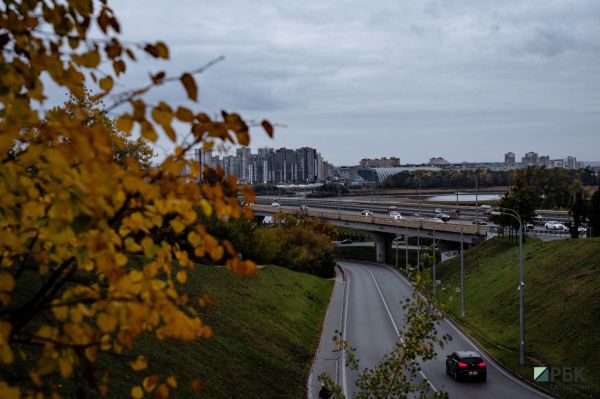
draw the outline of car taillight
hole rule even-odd
[[[481,362],[477,365],[480,367],[485,367],[486,366],[485,362]]]
[[[458,365],[460,367],[467,367],[467,364],[462,362],[459,362]]]

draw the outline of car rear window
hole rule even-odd
[[[467,363],[478,363],[482,362],[482,359],[479,357],[465,357],[460,360]]]

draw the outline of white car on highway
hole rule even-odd
[[[373,212],[369,210],[363,210],[361,213],[362,216],[373,216]]]
[[[567,230],[567,227],[561,223],[560,223],[556,221],[549,221],[544,224],[546,230],[558,230],[562,231]]]
[[[389,214],[389,217],[393,220],[399,220],[403,219],[403,218],[400,213],[400,212],[395,211],[391,211]]]
[[[273,201],[271,204],[272,207],[280,207],[280,205],[278,201]]]

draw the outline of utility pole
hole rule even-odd
[[[337,208],[338,220],[340,217],[340,184],[339,177],[338,175],[337,184],[337,190],[338,194],[337,203]]]
[[[395,241],[396,256],[396,260],[395,264],[397,270],[398,268],[398,240],[399,236],[397,235],[396,234]]]
[[[432,270],[433,290],[433,295],[435,295],[436,291],[436,251],[435,232],[435,228],[433,231],[433,257],[434,255]]]
[[[418,228],[417,241],[417,271],[420,272],[420,226],[421,228],[420,224]]]
[[[408,226],[405,226],[406,231],[405,238],[405,267],[407,275],[408,275]]]
[[[460,286],[461,300],[461,318],[464,318],[464,256],[463,251],[464,253],[463,242],[463,224],[461,224],[460,234],[460,251],[461,275],[460,280],[461,288]]]

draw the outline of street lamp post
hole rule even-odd
[[[396,257],[395,266],[397,270],[398,268],[398,240],[399,236],[397,235],[396,234],[395,241]]]
[[[497,216],[504,214],[513,217],[519,224],[519,264],[520,280],[518,289],[519,291],[519,346],[519,362],[521,366],[524,366],[525,360],[525,331],[524,308],[524,278],[523,255],[523,229],[522,220],[518,212],[512,209],[506,208],[496,208],[501,211],[495,211],[490,214]]]
[[[433,290],[433,295],[435,295],[436,291],[436,251],[435,232],[435,228],[433,231],[433,263],[432,270]]]
[[[407,275],[408,275],[408,226],[405,226],[406,231],[405,238],[405,267]]]
[[[461,271],[460,275],[460,279],[461,307],[461,318],[464,318],[464,257],[463,252],[464,248],[463,243],[463,224],[461,224],[460,229],[460,265]]]
[[[338,194],[337,203],[337,212],[338,218],[339,220],[340,214],[340,185],[339,178],[338,176],[337,183],[337,190]]]

